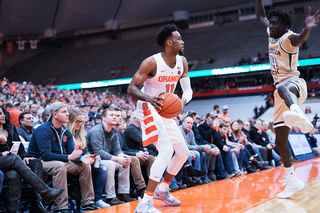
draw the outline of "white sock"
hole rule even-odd
[[[252,156],[248,159],[251,161],[255,158]]]
[[[168,190],[169,185],[170,184],[168,184],[163,181],[159,184],[159,190],[163,192],[166,192],[167,188]]]
[[[293,166],[289,167],[285,167],[285,168],[287,175],[288,178],[296,178],[296,177]]]
[[[147,203],[148,200],[152,200],[153,198],[154,197],[147,194],[145,192],[143,198],[141,202],[143,203]]]
[[[290,110],[293,111],[300,112],[301,111],[300,107],[296,104],[292,104],[290,107]]]

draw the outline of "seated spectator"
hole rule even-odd
[[[135,150],[143,151],[142,137],[142,133],[140,121],[138,120],[136,116],[136,112],[131,114],[131,124],[126,128],[124,132],[125,138],[126,143],[129,148]],[[157,156],[158,153],[156,147],[152,144],[148,145],[145,148],[149,149],[148,150],[149,155]]]
[[[252,156],[247,147],[249,147],[253,153],[253,155],[256,155],[255,151],[253,150],[252,146],[248,145],[247,146],[242,143],[245,141],[245,137],[239,129],[239,125],[237,121],[235,121],[231,123],[231,127],[229,133],[229,138],[228,136],[229,141],[233,142],[233,146],[237,146],[240,151],[238,159],[241,157],[241,153],[243,152],[243,158],[242,163],[245,167],[248,173],[251,173],[257,171],[250,166],[249,162],[250,162],[255,166],[260,167],[264,164],[262,163],[264,162],[258,161]]]
[[[206,163],[208,170],[208,178],[213,181],[216,179],[215,174],[214,175],[215,171],[218,175],[220,179],[226,179],[230,178],[234,176],[233,174],[228,174],[225,168],[220,152],[216,152],[220,149],[214,144],[212,144],[212,142],[211,138],[215,138],[213,139],[216,140],[216,131],[214,128],[216,127],[217,121],[214,120],[217,118],[217,115],[212,113],[207,113],[206,116],[205,120],[202,124],[197,127],[196,128],[194,124],[192,128],[194,134],[195,140],[198,145],[209,146],[211,147],[211,151],[208,153],[206,153]],[[208,139],[211,143],[207,142]]]
[[[102,164],[105,164],[107,168],[107,178],[105,186],[106,200],[110,205],[115,205],[120,204],[124,202],[129,202],[135,200],[129,196],[130,182],[130,170],[131,156],[126,155],[122,152],[116,130],[112,128],[117,122],[116,111],[112,108],[108,108],[102,112],[102,122],[89,130],[87,137],[89,152],[92,153],[97,153],[100,155]],[[116,197],[115,188],[115,171],[119,171],[118,176],[118,198]]]
[[[259,168],[261,169],[266,169],[267,163],[268,162],[272,160],[272,151],[267,148],[260,145],[258,145],[251,140],[249,132],[250,128],[250,124],[247,120],[243,122],[240,120],[238,120],[239,125],[239,129],[244,137],[245,137],[244,141],[241,143],[247,146],[248,145],[250,145],[255,152],[259,156],[260,160],[260,161],[264,161],[264,165]],[[250,149],[249,150],[250,152]]]
[[[98,108],[94,105],[91,105],[90,108],[90,112],[89,110],[88,115],[90,118],[91,116],[94,121],[97,113]]]
[[[229,125],[228,123],[223,122],[219,124],[219,129],[216,135],[217,135],[215,142],[217,146],[220,150],[222,158],[228,174],[234,174],[236,177],[245,174],[240,171],[241,170],[236,170],[236,166],[238,169],[239,167],[237,164],[237,162],[233,161],[231,150],[228,146],[227,143],[227,139],[226,135],[228,131]]]
[[[79,181],[81,193],[81,210],[84,211],[100,209],[94,205],[94,194],[91,173],[91,164],[94,163],[94,158],[89,155],[81,156],[83,151],[78,149],[74,149],[73,137],[70,131],[63,124],[67,123],[69,119],[69,113],[67,107],[67,105],[60,102],[54,102],[49,107],[49,114],[48,121],[37,128],[32,137],[28,149],[28,155],[42,159],[43,167],[52,178],[54,188],[66,188],[62,195],[55,199],[54,208],[56,213],[68,213],[68,207],[67,173],[79,176]]]
[[[32,132],[32,130],[34,123],[33,117],[32,116],[30,112],[24,112],[20,114],[19,118],[19,122],[20,126],[17,129],[18,134],[26,141],[24,142],[30,142],[31,140],[33,130]]]
[[[139,196],[142,198],[146,189],[146,183],[143,177],[141,169],[142,166],[145,166],[147,175],[149,178],[151,167],[155,159],[155,157],[151,155],[146,151],[136,149],[132,149],[127,146],[126,139],[133,140],[137,140],[141,139],[141,147],[142,145],[142,134],[140,130],[139,132],[141,133],[140,137],[134,139],[130,137],[137,136],[137,134],[129,131],[122,132],[119,128],[120,126],[125,127],[125,123],[121,115],[121,111],[116,110],[117,118],[117,122],[113,129],[117,130],[117,134],[119,139],[121,148],[124,154],[131,156],[131,174],[138,191]],[[131,114],[131,125],[137,125],[140,129],[140,123],[136,116],[136,111]]]
[[[261,128],[262,132],[261,130],[261,135],[263,139],[269,143],[271,143],[271,140],[270,142],[269,137],[267,133],[267,132],[269,128],[269,126],[270,126],[268,121],[264,120],[262,123]]]
[[[314,128],[313,130],[306,134],[308,140],[316,156],[319,156],[320,154],[320,150],[318,146],[317,145],[317,139],[313,136],[314,134]]]
[[[266,132],[268,136],[268,138],[271,143],[275,143],[275,139],[276,135],[275,134],[275,130],[273,124],[273,122],[271,122],[268,129],[267,128],[267,132]],[[266,126],[266,123],[265,124]]]
[[[86,134],[84,130],[84,119],[85,115],[79,110],[75,109],[70,109],[72,110],[69,110],[70,115],[69,117],[69,121],[66,126],[71,132],[73,136],[74,145],[75,149],[78,148],[82,150],[84,155],[87,155],[91,153],[89,153],[85,135]],[[100,164],[98,168],[94,167],[92,163],[91,168],[95,198],[95,205],[101,208],[111,207],[110,206],[110,205],[106,203],[102,200],[102,196],[104,188],[104,186],[106,182],[106,167],[102,164]]]
[[[92,117],[90,117],[86,116],[84,125],[86,125],[84,127],[87,133],[94,125],[94,121]]]
[[[29,111],[31,114],[34,120],[34,124],[35,123],[39,120],[38,113],[39,106],[35,103],[31,103],[33,104],[30,104],[30,108]]]
[[[21,178],[22,178],[36,191],[32,195],[31,211],[36,212],[49,212],[44,207],[42,203],[42,198],[50,201],[60,195],[64,189],[54,190],[51,189],[42,181],[43,177],[43,170],[41,161],[27,156],[23,146],[21,143],[13,148],[13,141],[20,141],[17,131],[14,125],[10,124],[9,121],[4,114],[5,109],[0,106],[0,127],[2,131],[0,138],[0,169],[4,174],[4,180],[7,184],[8,188],[5,204],[7,212],[17,212],[18,210],[22,187]],[[52,193],[55,194],[54,196],[48,195]]]
[[[102,117],[100,113],[99,112],[96,116],[94,122],[95,120],[95,125],[100,124],[102,121]]]
[[[194,134],[192,130],[193,123],[193,119],[191,117],[187,117],[179,127],[181,131],[189,150],[190,150],[190,154],[194,163],[193,164],[194,168],[198,170],[207,171],[207,167],[206,162],[205,153],[209,153],[212,152],[211,147],[212,146],[206,145],[197,145],[195,142],[194,138]],[[199,178],[194,178],[195,180],[200,182],[201,183],[208,183],[205,176],[201,178],[201,182]],[[216,149],[214,154],[218,155],[217,154],[220,152]]]
[[[276,166],[281,165],[281,160],[280,162],[281,157],[278,155],[274,149],[276,148],[275,144],[267,142],[265,137],[264,139],[261,134],[262,134],[261,125],[261,120],[255,120],[254,123],[255,124],[251,127],[249,132],[251,140],[255,142],[257,144],[268,148],[268,149],[272,151],[272,156],[275,161],[275,164]],[[271,162],[268,163],[271,164]]]
[[[5,115],[9,120],[9,122],[15,126],[17,128],[18,128],[20,124],[19,123],[19,115],[23,112],[19,110],[18,107],[15,107],[11,102],[10,104],[10,102],[5,105],[6,109]],[[16,105],[17,106],[17,103]]]
[[[35,123],[32,130],[34,131],[36,129],[42,124],[46,122],[48,118],[49,114],[49,111],[48,110],[44,110],[39,116],[39,118],[38,122]]]

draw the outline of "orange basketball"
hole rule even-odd
[[[159,100],[159,102],[163,104],[162,109],[160,110],[158,110],[158,112],[162,117],[167,118],[172,118],[176,116],[178,116],[182,109],[182,104],[181,100],[176,94],[170,93],[164,93],[159,96],[164,98],[163,100]]]

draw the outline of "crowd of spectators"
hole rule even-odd
[[[255,64],[268,63],[269,61],[269,59],[268,52],[263,53],[259,52],[258,52],[256,56],[254,56],[250,57],[250,56],[247,58],[243,57],[237,62],[236,66],[250,65]]]
[[[67,172],[79,178],[81,197],[78,191],[78,201],[82,211],[88,211],[135,200],[139,196],[143,196],[151,166],[157,154],[156,148],[152,145],[142,148],[142,135],[140,124],[135,113],[135,102],[130,97],[84,90],[70,90],[58,91],[56,87],[52,86],[43,87],[34,85],[30,82],[17,83],[2,79],[0,101],[7,120],[19,136],[15,141],[21,141],[20,148],[26,151],[30,157],[43,160],[42,166],[47,175],[51,177],[54,189],[67,188]],[[232,178],[276,166],[283,165],[275,144],[275,135],[272,123],[255,119],[243,120],[238,120],[229,116],[227,106],[214,105],[213,110],[200,115],[193,111],[183,112],[175,118],[190,151],[190,155],[183,167],[170,184],[170,191],[174,191],[219,180]],[[55,201],[54,206],[55,212],[68,213],[68,190],[65,190]],[[0,139],[0,146],[7,146],[11,149],[12,145],[7,145],[6,141]],[[101,160],[94,166],[97,153]],[[313,138],[314,151],[318,150]],[[5,201],[6,212],[10,212]],[[293,131],[300,131],[294,127]],[[312,132],[319,132],[316,128]],[[0,183],[2,174],[0,171]]]

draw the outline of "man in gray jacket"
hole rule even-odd
[[[117,122],[117,114],[115,110],[110,107],[102,112],[102,121],[100,124],[96,125],[89,130],[87,137],[88,144],[88,148],[90,153],[97,153],[100,155],[102,164],[106,165],[107,169],[107,175],[105,187],[106,198],[107,203],[111,205],[116,205],[125,202],[129,202],[135,200],[129,196],[130,182],[130,167],[131,157],[126,155],[122,152],[116,130],[112,128]],[[116,197],[115,188],[115,170],[119,171],[118,176],[118,198]]]

